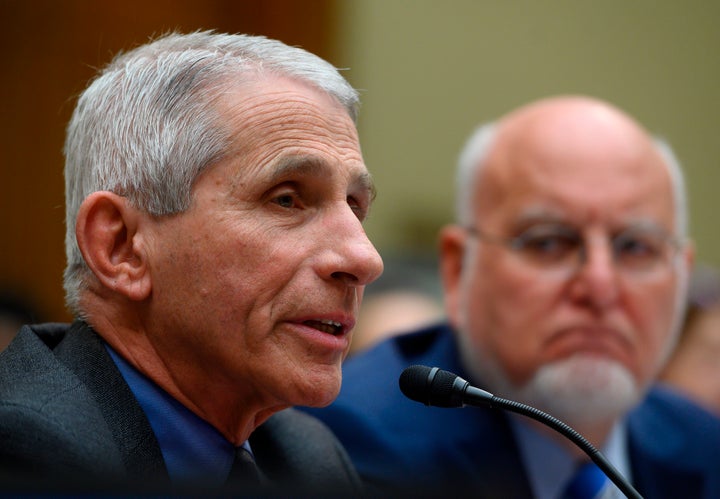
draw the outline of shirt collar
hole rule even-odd
[[[559,497],[564,485],[571,477],[575,469],[576,463],[572,456],[555,440],[530,425],[525,416],[511,414],[511,427],[518,443],[522,460],[528,475],[531,487],[537,499],[553,499]],[[623,421],[614,426],[605,446],[600,450],[609,462],[625,477],[631,481],[627,442],[627,430]],[[613,497],[625,497],[613,484],[610,491]]]

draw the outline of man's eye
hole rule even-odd
[[[367,209],[358,201],[354,197],[350,196],[347,198],[347,202],[359,220],[362,221],[366,218],[367,214]]]
[[[641,239],[634,239],[626,238],[616,242],[616,247],[617,251],[626,254],[636,254],[634,255],[650,253],[654,252],[653,245],[649,244]]]
[[[540,254],[559,254],[574,250],[577,246],[576,240],[562,235],[546,235],[544,236],[535,236],[525,239],[523,246],[525,250]]]
[[[549,227],[537,227],[527,231],[513,241],[513,246],[527,258],[542,263],[546,263],[559,262],[576,256],[582,244],[580,238],[572,231],[561,228]]]
[[[273,199],[275,203],[284,208],[292,208],[296,206],[296,199],[294,195],[290,194],[285,194],[277,196]]]
[[[663,241],[647,237],[630,237],[626,236],[617,238],[613,243],[616,257],[624,259],[656,259],[660,258],[663,252]]]

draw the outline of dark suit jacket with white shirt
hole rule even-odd
[[[304,409],[325,421],[336,433],[347,450],[362,477],[382,490],[428,496],[457,494],[475,497],[531,498],[532,492],[517,443],[507,414],[487,408],[470,407],[454,409],[427,407],[403,397],[398,385],[399,376],[406,367],[417,364],[439,367],[471,380],[460,366],[454,332],[443,323],[417,332],[388,339],[368,351],[346,361],[343,370],[343,385],[339,397],[326,409]],[[676,393],[658,387],[650,392],[647,398],[627,419],[628,449],[633,485],[646,499],[669,498],[720,498],[720,420]],[[484,387],[476,379],[474,385]]]
[[[160,447],[147,419],[128,386],[107,352],[100,337],[84,322],[69,324],[47,324],[23,327],[14,340],[0,356],[0,491],[14,488],[50,491],[56,486],[71,491],[82,489],[106,491],[118,487],[164,491],[170,484]],[[329,430],[317,420],[293,409],[278,412],[252,433],[250,441],[258,466],[270,483],[295,492],[321,490],[358,491],[359,479],[345,451]]]

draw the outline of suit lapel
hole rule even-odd
[[[65,338],[55,350],[58,359],[66,365],[85,385],[96,401],[112,433],[121,454],[128,475],[138,477],[167,478],[167,473],[159,445],[145,415],[128,386],[107,352],[101,339],[88,325],[82,322],[74,322]]]

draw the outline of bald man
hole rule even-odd
[[[523,416],[482,408],[449,409],[426,407],[405,398],[398,389],[398,376],[409,365],[439,366],[498,396],[529,404],[564,421],[587,438],[644,497],[720,497],[720,421],[691,402],[652,385],[676,342],[694,249],[687,238],[687,211],[681,170],[667,144],[655,139],[629,115],[605,102],[582,96],[559,96],[532,103],[474,131],[458,161],[457,222],[441,230],[440,259],[448,322],[390,339],[345,364],[342,394],[328,409],[312,411],[330,424],[350,453],[362,476],[381,490],[430,493],[462,492],[478,497],[515,497],[560,498],[588,457],[564,436]],[[600,472],[597,494],[620,497],[620,490]]]

